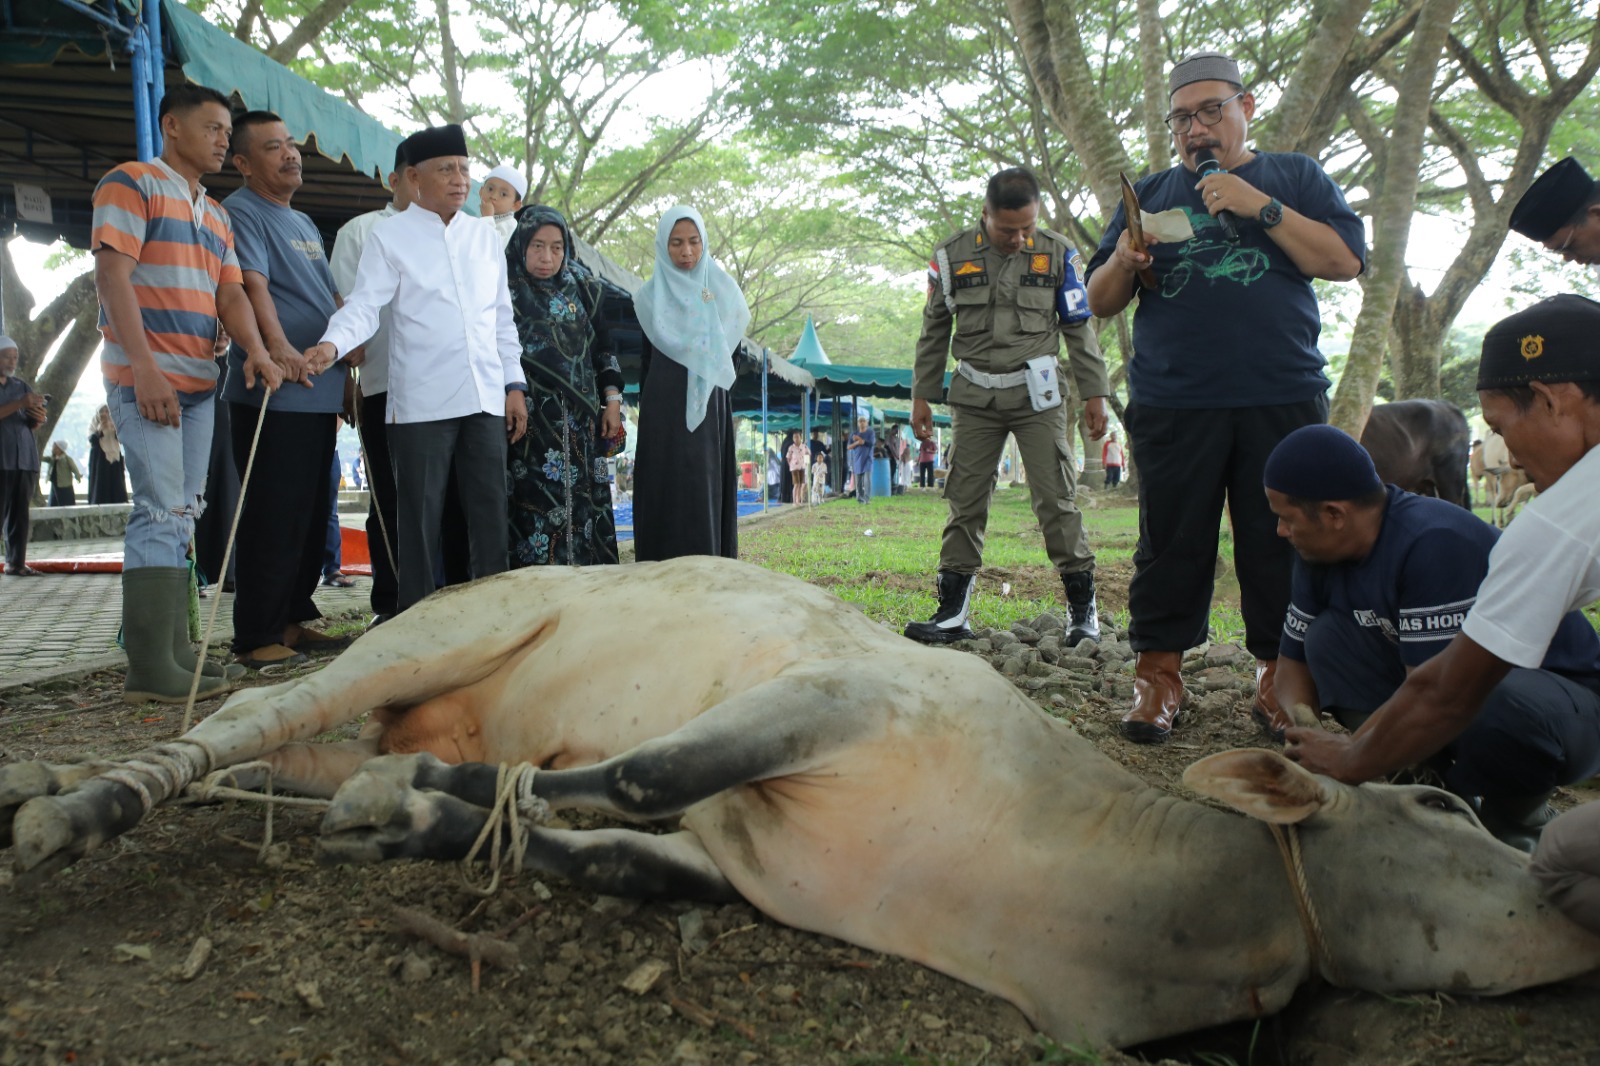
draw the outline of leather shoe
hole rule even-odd
[[[349,645],[353,638],[349,636],[335,636],[318,631],[296,623],[291,623],[285,630],[283,644],[290,648],[310,652],[328,651],[341,649]]]
[[[248,669],[261,670],[269,668],[296,665],[306,662],[308,657],[282,644],[274,644],[254,649],[250,651],[236,654],[235,663]]]
[[[1257,694],[1250,711],[1251,718],[1274,742],[1284,743],[1286,729],[1294,724],[1278,702],[1275,691],[1275,676],[1277,659],[1257,660],[1255,670]]]
[[[1159,743],[1167,740],[1179,717],[1184,690],[1180,671],[1182,652],[1144,651],[1137,654],[1133,708],[1121,719],[1121,730],[1126,738],[1138,743]]]

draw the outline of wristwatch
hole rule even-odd
[[[1283,207],[1280,201],[1275,198],[1270,198],[1268,203],[1261,208],[1258,214],[1258,220],[1265,229],[1269,229],[1281,223],[1283,216]]]

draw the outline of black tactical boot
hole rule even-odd
[[[1543,793],[1492,797],[1484,796],[1480,802],[1479,817],[1485,828],[1500,841],[1530,854],[1537,844],[1544,827],[1557,813],[1548,803],[1554,792]]]
[[[1101,634],[1098,621],[1093,570],[1087,570],[1062,575],[1069,612],[1069,631],[1065,642],[1067,647],[1074,647],[1084,639],[1099,643]]]
[[[967,624],[974,576],[949,572],[940,572],[935,580],[939,602],[938,608],[930,621],[909,623],[903,632],[906,637],[923,643],[940,644],[974,637]]]

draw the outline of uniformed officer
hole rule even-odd
[[[1075,500],[1076,467],[1068,435],[1072,424],[1059,365],[1060,340],[1064,335],[1078,392],[1083,398],[1090,437],[1100,439],[1106,429],[1105,397],[1111,389],[1094,334],[1075,251],[1064,237],[1038,226],[1040,187],[1031,171],[1016,166],[991,177],[980,222],[939,244],[930,263],[928,295],[916,357],[912,426],[920,441],[933,436],[930,402],[941,400],[947,360],[958,360],[948,395],[956,437],[945,487],[950,516],[943,533],[937,581],[939,606],[931,621],[909,623],[904,635],[926,643],[944,643],[972,636],[967,624],[974,576],[978,570],[997,465],[1008,434],[1016,438],[1049,559],[1063,578],[1070,615],[1069,642],[1099,639],[1093,572],[1094,562]]]

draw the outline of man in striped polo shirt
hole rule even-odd
[[[168,91],[158,113],[165,148],[159,160],[119,165],[104,176],[95,191],[92,246],[104,344],[102,358],[109,407],[124,449],[134,495],[124,548],[123,629],[129,663],[125,679],[125,701],[185,702],[196,662],[188,637],[188,548],[204,499],[217,371],[212,354],[219,318],[247,354],[244,375],[275,389],[284,379],[262,342],[243,286],[228,216],[200,185],[200,176],[221,170],[228,150],[232,122],[226,98],[205,86],[183,85]],[[197,695],[203,700],[231,690],[241,670],[206,664]]]

